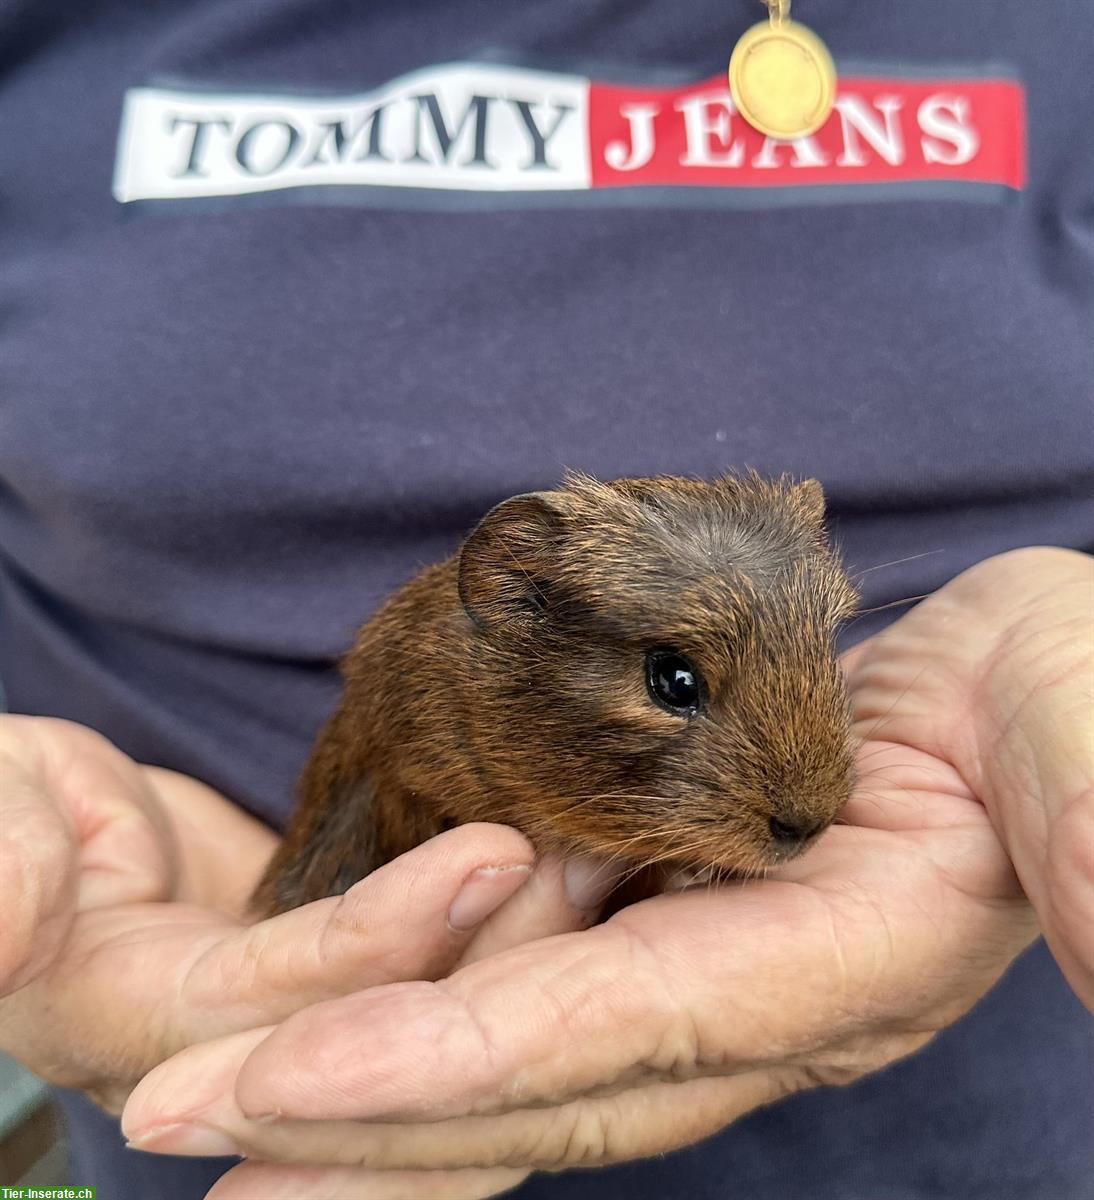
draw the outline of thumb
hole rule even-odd
[[[31,780],[13,770],[4,771],[3,819],[0,823],[0,940],[0,996],[19,989],[41,972],[53,960],[71,925],[76,906],[78,844],[74,828],[54,805],[45,801]]]
[[[169,1056],[194,1043],[273,1023],[309,1004],[377,984],[437,977],[452,967],[480,923],[525,881],[530,871],[533,849],[521,835],[504,827],[478,825],[452,830],[387,864],[341,897],[326,899],[246,928],[223,913],[180,902],[102,906],[80,913],[71,924],[62,954],[33,981],[0,1003],[0,1042],[30,1067],[63,1086],[89,1088],[110,1080],[122,1089]]]
[[[170,870],[155,801],[135,765],[96,733],[67,722],[7,715],[0,717],[0,877],[0,995],[21,988],[53,962],[68,933],[76,912],[94,907],[159,898],[167,888]]]
[[[341,896],[324,899],[236,931],[205,951],[187,974],[177,1005],[183,1045],[281,1020],[304,1006],[385,983],[438,978],[450,972],[483,922],[521,888],[531,874],[534,851],[526,838],[503,825],[470,824],[445,832],[378,869]]]

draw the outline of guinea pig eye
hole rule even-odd
[[[656,703],[672,712],[692,717],[699,710],[701,681],[697,670],[686,657],[672,650],[659,649],[648,652],[646,656],[646,674],[648,691]]]

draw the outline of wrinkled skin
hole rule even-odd
[[[526,939],[587,925],[606,885],[586,871],[566,890],[558,863],[542,863],[529,883],[534,852],[523,836],[499,826],[472,826],[443,835],[379,872],[346,895],[252,926],[242,916],[249,893],[275,846],[274,834],[203,785],[171,772],[138,766],[94,732],[65,721],[0,715],[0,861],[0,1047],[60,1086],[82,1089],[109,1111],[119,1112],[134,1084],[151,1068],[185,1046],[282,1018],[309,1005],[366,986],[442,976],[463,963]],[[454,907],[467,884],[476,890],[471,910]]]
[[[198,1028],[173,980],[147,979],[136,1002],[160,1000],[161,1036],[148,1047],[129,1000],[134,949],[151,965],[177,951],[176,901],[119,909],[109,888],[80,893],[37,883],[37,906],[4,895],[6,963],[26,976],[31,945],[37,981],[0,1005],[2,1039],[47,1046],[56,1061],[80,1058],[86,1086],[115,1074],[120,1056],[146,1062],[170,1042],[198,1041],[151,1072],[128,1100],[123,1127],[145,1150],[201,1154],[236,1143],[251,1157],[216,1184],[210,1200],[346,1200],[488,1196],[510,1187],[530,1168],[622,1160],[689,1143],[788,1090],[856,1078],[918,1047],[974,1004],[1040,928],[1076,992],[1094,1006],[1094,766],[1091,762],[1090,621],[1094,576],[1089,559],[1068,552],[1037,550],[1003,556],[975,567],[851,656],[847,664],[863,746],[859,787],[842,820],[809,853],[760,883],[658,897],[620,912],[603,926],[543,938],[553,922],[535,919],[559,894],[538,872],[482,927],[476,959],[434,982],[391,982],[350,992],[355,938],[330,941],[321,962],[300,926],[265,924],[231,935],[248,941],[265,1003],[231,1004],[231,1020]],[[278,920],[303,922],[355,901],[323,901]],[[414,980],[413,952],[387,978]],[[216,895],[216,870],[207,869],[205,887]],[[367,1030],[369,1054],[356,1053]]]

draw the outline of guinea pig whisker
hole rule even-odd
[[[599,792],[588,796],[580,798],[579,802],[583,803],[592,800],[614,799],[660,801],[664,800],[663,796],[639,794],[632,792],[619,792],[615,793],[605,792]]]
[[[562,810],[562,814],[568,814],[576,811],[588,805],[611,799],[632,799],[639,800],[652,798],[645,797],[617,795],[602,793],[582,797],[570,803]]]
[[[885,767],[876,768],[868,772],[865,781],[860,780],[860,784],[864,782],[871,784],[875,781],[885,786],[895,786],[903,790],[912,787],[920,787],[928,791],[936,784],[938,772],[926,766],[909,766],[905,764],[893,764]],[[919,782],[914,781],[911,777],[912,771],[919,772]],[[896,784],[892,780],[892,772],[898,772]]]
[[[689,856],[695,852],[711,846],[711,839],[704,837],[681,847],[670,847],[660,854],[646,860],[645,867],[653,866],[665,861],[679,862],[685,865],[690,863]],[[703,870],[708,864],[695,864],[696,869]]]
[[[659,853],[644,856],[636,861],[636,864],[630,874],[646,869],[666,861],[686,861],[688,855],[708,844],[708,839],[703,838],[683,846],[671,847],[664,849]],[[654,831],[642,836],[647,839],[651,837],[664,838],[664,831]],[[623,847],[642,839],[636,838],[622,843]]]
[[[665,861],[676,861],[687,864],[689,854],[700,849],[707,844],[707,839],[702,839],[681,847],[672,847],[646,860],[646,866],[653,866]]]
[[[663,830],[657,829],[638,832],[627,837],[608,841],[602,844],[607,848],[626,846],[634,843],[634,842],[663,836]]]
[[[868,789],[863,789],[856,796],[874,802],[878,807],[891,809],[895,806],[916,810],[919,806],[917,800],[902,789],[898,797],[892,794],[884,795]]]
[[[665,835],[660,831],[650,831],[615,843],[608,843],[607,849],[615,850],[617,857],[632,857],[623,853],[636,843],[653,839],[663,841]]]
[[[875,571],[897,565],[920,560],[926,557],[946,552],[943,549],[936,549],[874,565],[853,573],[853,578],[858,580]]]
[[[873,741],[881,723],[891,718],[894,710],[918,682],[927,667],[922,667],[912,680],[891,703],[884,713],[878,716],[868,734],[860,740],[865,743]]]
[[[864,616],[884,611],[888,609],[915,602],[928,598],[933,593],[922,594],[903,598],[881,605],[867,609],[861,609],[856,612],[855,616],[848,621],[847,627],[849,627]]]
[[[861,800],[871,805],[880,812],[884,811],[887,803],[881,798],[868,791],[858,791],[855,796],[856,801]]]
[[[570,803],[561,811],[560,815],[567,815],[587,806],[607,801],[620,800],[631,802],[638,802],[663,803],[665,797],[654,795],[646,795],[627,792],[617,793],[599,793],[579,798]]]
[[[891,752],[892,746],[887,744],[883,744],[876,747],[865,754],[863,754],[856,758],[856,766],[860,767],[877,756]]]
[[[883,767],[868,767],[866,774],[872,776],[877,775],[880,779],[885,772],[909,772],[916,769],[929,780],[934,776],[931,768],[922,766],[918,763],[895,762]],[[857,759],[854,765],[860,769],[879,755],[890,754],[892,745],[879,745],[877,749],[872,750]],[[943,746],[925,746],[924,749],[933,752],[937,751],[938,757],[943,757],[945,752]]]

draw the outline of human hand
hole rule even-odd
[[[849,1081],[919,1047],[975,1003],[1037,932],[999,834],[1010,847],[1057,954],[1083,995],[1090,948],[1071,912],[1089,913],[1094,881],[1090,860],[1060,838],[1081,842],[1091,823],[1090,706],[1083,708],[1090,561],[1068,552],[1042,550],[1002,556],[968,572],[847,660],[861,738],[860,784],[844,818],[810,853],[761,883],[660,897],[624,910],[597,929],[514,948],[440,981],[381,988],[314,1006],[279,1024],[190,1050],[165,1064],[140,1085],[124,1115],[125,1130],[145,1148],[177,1152],[191,1122],[213,1129],[253,1159],[223,1177],[209,1200],[241,1200],[256,1193],[295,1200],[491,1194],[514,1179],[497,1171],[616,1161],[674,1148],[711,1133],[757,1105],[813,1084]]]
[[[539,871],[526,897],[488,919],[529,877],[533,854],[526,840],[512,830],[479,824],[450,832],[381,869],[346,894],[249,927],[243,915],[247,898],[274,846],[274,835],[215,792],[182,775],[138,766],[99,735],[69,722],[4,715],[0,727],[0,1046],[51,1082],[85,1090],[103,1106],[118,1112],[133,1084],[152,1067],[185,1046],[283,1019],[300,1007],[378,983],[435,977],[474,957],[530,936],[578,927],[591,916],[568,901],[557,873]],[[587,891],[576,897],[593,908],[597,898]]]

